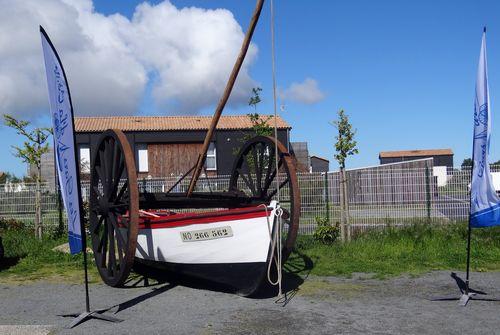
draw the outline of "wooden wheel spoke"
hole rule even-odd
[[[267,199],[270,200],[271,200],[274,195],[289,182],[289,178],[287,178],[287,179],[280,183],[277,189],[275,189],[271,192],[268,194]]]
[[[245,182],[250,189],[253,195],[256,195],[256,191],[251,173],[249,168],[248,161],[245,159],[244,163],[242,164],[241,171],[239,171],[244,173],[240,173]]]
[[[102,226],[104,227],[102,234],[99,238],[99,242],[98,247],[97,249],[101,257],[100,258],[100,262],[99,266],[101,267],[105,267],[106,265],[107,247],[107,243],[108,227],[106,223]]]
[[[104,191],[104,187],[105,179],[103,169],[101,165],[96,165],[95,168],[96,171],[98,176],[98,181],[97,179],[96,184],[97,186],[100,179],[102,186],[103,184],[103,189]]]
[[[112,224],[110,222],[108,229],[109,248],[108,249],[108,262],[107,266],[109,276],[114,276],[115,269],[116,265],[115,244],[114,231],[115,231]]]
[[[267,166],[265,180],[267,186],[267,181],[269,180],[272,168],[273,168],[275,161],[274,157],[275,153],[275,152],[274,148],[270,148],[269,152],[269,156],[267,157],[267,161],[268,165]],[[264,192],[266,191],[266,187],[264,185]],[[267,148],[269,148],[268,146]]]
[[[111,160],[109,163],[109,181],[110,187],[109,185],[110,200],[114,199],[116,195],[115,183],[117,184],[116,180],[117,180],[121,179],[116,177],[117,171],[117,167],[120,163],[116,161],[120,158],[118,156],[119,152],[118,147],[118,143],[115,141],[109,145],[112,147],[112,155],[108,155],[108,156]]]
[[[99,190],[97,186],[93,185],[92,184],[92,189],[95,193],[96,194],[98,199],[103,197],[103,196]]]
[[[122,200],[122,198],[124,194],[127,190],[128,186],[128,184],[126,181],[122,186],[116,198],[115,197],[115,202]]]
[[[118,228],[118,224],[114,215],[110,215],[110,219],[114,227],[115,234],[116,238],[117,253],[119,258],[119,262],[118,265],[122,265],[123,263],[124,251],[126,247],[127,243],[124,240],[122,234]],[[116,258],[115,261],[116,263]]]
[[[108,196],[108,187],[107,189],[108,184],[106,179],[107,175],[107,170],[106,161],[103,150],[100,150],[99,153],[100,164],[97,168],[98,173],[103,187],[103,192],[104,196]]]
[[[264,143],[262,143],[259,157],[259,180],[260,190],[258,191],[262,192],[262,179],[265,165],[265,155],[266,147]]]
[[[253,146],[252,149],[252,156],[255,169],[254,167],[256,178],[256,191],[257,191],[256,195],[261,195],[262,187],[261,182],[261,178],[262,172],[260,167],[260,163],[258,159],[257,152],[257,146]]]
[[[116,210],[121,208],[125,208],[129,206],[127,205],[129,204],[121,202],[117,203],[116,202],[110,205],[109,206],[110,209]]]
[[[125,166],[122,155],[120,155],[120,160],[118,164],[117,163],[117,168],[115,171],[113,184],[111,189],[111,193],[115,195],[120,181],[121,180],[121,176],[125,168]]]
[[[101,225],[104,220],[104,216],[101,216],[97,222],[98,223],[92,222],[90,224],[90,229],[91,233],[93,233],[97,231]]]
[[[278,172],[282,165],[282,160],[279,160],[278,163],[278,171],[275,167],[273,170],[269,177],[270,178],[266,178],[266,182],[264,187],[263,190],[263,194],[266,194],[269,188],[272,184],[275,178],[276,178],[277,170]],[[274,162],[274,160],[274,158],[270,158],[273,159]],[[273,162],[273,167],[274,165],[274,163]]]
[[[106,169],[107,187],[108,193],[108,199],[111,200],[113,196],[112,190],[114,165],[115,147],[111,142],[111,140],[105,142],[105,147],[106,147],[109,154],[106,155],[106,165],[105,163]]]
[[[255,194],[255,190],[253,184],[245,174],[240,171],[239,171],[242,179],[250,190],[252,194]]]
[[[275,168],[268,178],[266,178],[266,181],[263,190],[264,195],[268,190],[272,183],[276,175],[276,170]]]
[[[119,230],[118,223],[115,216],[113,215],[110,216],[110,217],[112,225],[113,225],[116,232],[117,239],[122,245],[126,245],[127,244],[123,238],[123,237],[119,232]]]
[[[117,238],[117,242],[119,261],[119,262],[120,267],[123,263],[124,254],[124,250],[126,245],[123,241],[123,237],[121,235],[120,231],[117,230],[116,232]]]

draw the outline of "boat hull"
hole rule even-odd
[[[266,277],[271,251],[271,232],[274,228],[274,223],[276,203],[272,202],[270,206],[221,211],[210,213],[183,216],[179,220],[175,218],[167,222],[159,220],[150,223],[140,224],[137,242],[136,260],[138,264],[162,270],[178,278],[191,278],[200,279],[210,284],[221,285],[226,289],[242,295],[250,295],[256,291]]]

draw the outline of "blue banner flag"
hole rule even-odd
[[[69,243],[71,254],[75,254],[82,251],[82,235],[80,209],[80,200],[81,202],[74,135],[73,112],[70,93],[65,74],[62,64],[53,44],[44,30],[40,26],[41,37],[47,80],[50,109],[52,118],[55,153],[58,178],[62,196],[68,219],[68,225]]]
[[[473,166],[471,186],[470,207],[470,223],[472,227],[486,227],[500,225],[500,200],[496,193],[493,185],[488,162],[488,158],[490,141],[491,120],[487,68],[486,43],[486,33],[484,30],[483,34],[477,76],[474,109],[474,125],[473,148]]]

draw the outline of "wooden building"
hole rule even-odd
[[[150,177],[155,178],[181,175],[194,166],[212,118],[211,116],[116,116],[112,117],[75,117],[75,125],[76,139],[82,165],[87,166],[97,145],[100,134],[105,130],[110,128],[122,130],[126,135],[132,148],[135,153],[136,165],[139,177]],[[206,165],[207,173],[213,175],[225,175],[230,173],[239,148],[243,145],[245,136],[254,135],[251,121],[247,115],[228,115],[221,117],[215,132],[207,154]],[[278,116],[277,120],[278,128],[278,139],[289,149],[291,127],[287,124],[285,120]],[[269,125],[274,126],[274,116],[267,121]],[[82,172],[90,172],[84,167]],[[270,117],[263,114],[262,119]]]
[[[453,151],[450,149],[432,149],[428,150],[418,150],[396,151],[390,151],[380,152],[379,155],[380,164],[384,164],[402,162],[416,160],[420,159],[433,158],[433,166],[445,166],[448,168],[453,168]]]
[[[311,172],[328,172],[329,170],[329,160],[326,159],[318,156],[312,156],[310,157],[311,167]]]

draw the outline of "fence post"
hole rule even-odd
[[[344,170],[341,166],[339,176],[339,181],[340,209],[340,216],[341,238],[341,242],[345,242],[346,233],[345,218],[345,203],[344,184],[345,180],[344,179]]]
[[[324,182],[324,190],[325,204],[326,216],[327,222],[330,222],[329,207],[329,192],[328,187],[329,189],[328,180],[328,172],[324,172],[324,177],[325,175]]]
[[[55,188],[57,188],[56,196],[57,196],[58,217],[58,230],[57,235],[62,236],[64,233],[63,212],[62,214],[62,204],[61,197],[62,197],[60,188],[58,183],[56,183]]]
[[[430,223],[431,217],[431,199],[430,180],[430,174],[428,164],[425,165],[425,169],[426,197],[426,201],[427,219],[427,223]]]
[[[351,240],[351,230],[349,214],[349,206],[348,201],[349,201],[348,197],[347,186],[347,175],[344,169],[344,177],[343,175],[344,183],[343,189],[344,195],[344,203],[345,201],[344,210],[345,211],[344,216],[345,221],[347,236],[347,241],[350,242]]]

